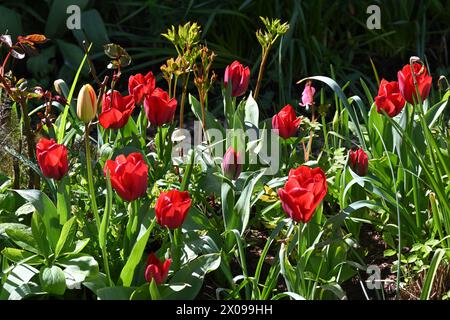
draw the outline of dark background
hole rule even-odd
[[[255,85],[260,56],[260,47],[254,32],[263,26],[258,16],[265,16],[289,22],[290,29],[283,39],[281,49],[278,44],[271,53],[263,82],[261,101],[266,108],[297,101],[301,93],[296,81],[310,75],[331,75],[331,65],[340,84],[350,81],[353,93],[360,93],[359,77],[363,77],[375,92],[376,84],[370,61],[371,57],[380,76],[392,80],[396,78],[396,71],[409,61],[410,55],[418,55],[429,63],[434,79],[449,72],[448,40],[450,28],[450,0],[405,1],[391,0],[368,1],[346,0],[339,1],[325,0],[294,1],[242,0],[185,0],[147,0],[95,1],[79,0],[0,0],[0,32],[8,32],[14,36],[35,33],[43,33],[52,40],[43,46],[39,55],[16,63],[14,68],[19,75],[31,78],[45,87],[50,87],[54,79],[61,77],[70,83],[83,55],[80,44],[84,38],[94,43],[92,58],[100,75],[106,72],[106,59],[103,54],[102,45],[111,42],[117,43],[127,49],[133,59],[131,66],[124,70],[124,75],[151,70],[158,73],[161,64],[175,53],[170,43],[160,35],[172,25],[177,25],[189,21],[197,21],[202,25],[204,41],[218,54],[215,67],[221,80],[224,66],[236,59],[251,67],[252,74],[251,88]],[[71,31],[66,28],[66,7],[71,4],[78,4],[82,9],[82,30]],[[367,30],[367,7],[372,4],[380,5],[382,30]],[[219,85],[211,95],[220,95]],[[126,81],[122,80],[122,89],[126,89]],[[163,80],[157,84],[164,87]]]

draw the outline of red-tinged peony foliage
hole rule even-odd
[[[404,66],[402,70],[397,73],[399,88],[400,91],[405,100],[411,104],[419,102],[419,98],[417,94],[414,78],[416,82],[421,101],[422,102],[427,98],[430,92],[431,87],[432,83],[432,77],[428,73],[427,68],[423,65],[419,63],[413,63],[412,68],[409,64]]]
[[[250,71],[249,67],[244,67],[239,61],[235,61],[227,66],[225,70],[224,79],[224,84],[227,88],[229,81],[231,81],[232,89],[231,95],[234,97],[242,96],[247,90],[249,84],[250,78]]]
[[[242,165],[239,152],[236,152],[232,146],[230,146],[226,152],[224,156],[222,164],[222,168],[224,175],[231,179],[236,180],[239,176],[242,170]]]
[[[42,172],[45,177],[54,179],[59,180],[63,178],[68,171],[68,159],[67,154],[68,152],[66,146],[56,143],[54,139],[41,138],[36,146],[36,154],[38,163]]]
[[[151,282],[153,278],[156,284],[158,285],[162,284],[167,277],[170,267],[172,260],[170,259],[165,260],[164,263],[152,252],[148,257],[145,272],[145,278],[147,282]]]
[[[129,202],[138,199],[146,194],[148,178],[148,167],[143,158],[142,153],[132,153],[127,156],[123,155],[116,156],[115,160],[107,160],[104,169],[104,175],[107,176],[107,170],[109,170],[111,183],[112,187],[119,195],[122,199]]]
[[[147,117],[151,124],[155,126],[161,126],[165,124],[173,121],[174,116],[177,106],[177,100],[174,98],[170,99],[168,93],[159,88],[156,88],[151,95],[145,97],[144,102],[144,106]]]
[[[272,128],[278,130],[278,133],[282,138],[287,139],[296,135],[296,134],[301,122],[301,118],[297,118],[294,108],[288,104],[284,108],[280,110],[278,114],[274,115],[272,119]]]
[[[140,74],[133,75],[129,77],[128,87],[129,95],[133,97],[136,105],[140,105],[145,97],[151,95],[155,89],[156,81],[154,75],[150,70],[145,76],[139,73]]]
[[[191,205],[191,200],[188,191],[170,190],[171,191],[161,193],[156,203],[155,210],[156,217],[157,221],[161,226],[166,227],[170,229],[175,229],[181,227],[186,217]]]
[[[103,96],[102,103],[102,111],[99,116],[99,122],[102,127],[107,128],[118,129],[124,127],[127,123],[135,107],[135,103],[132,96],[122,96],[118,91],[114,90],[113,92],[109,91],[108,93]]]
[[[284,187],[278,190],[278,194],[282,203],[282,207],[286,214],[292,219],[297,222],[301,222],[306,223],[310,221],[317,207],[321,202],[327,193],[327,184],[326,177],[321,168],[315,168],[313,169],[307,166],[301,166],[296,169],[291,169],[289,173],[288,179]]]
[[[379,89],[378,94],[375,98],[375,103],[377,107],[377,112],[381,114],[383,109],[387,114],[388,116],[393,117],[397,115],[401,112],[405,105],[405,101],[399,89],[399,85],[397,81],[389,82],[382,78]]]
[[[355,150],[357,151],[350,150],[349,155],[349,162],[350,166],[354,172],[356,172],[359,176],[363,176],[367,175],[368,171],[368,157],[364,150],[360,148],[361,149]]]

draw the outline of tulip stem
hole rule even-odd
[[[173,236],[170,229],[168,229],[168,233],[171,241],[171,247],[173,262],[173,268],[174,272],[176,272],[180,269],[181,261],[181,248],[182,238],[181,227],[180,227],[173,230]]]
[[[92,209],[96,223],[97,229],[99,232],[100,228],[100,219],[97,206],[95,192],[93,179],[92,168],[90,148],[90,138],[89,133],[90,127],[90,123],[86,123],[85,128],[85,136],[86,156],[87,172],[88,184],[89,194],[91,199]]]
[[[301,281],[302,289],[302,291],[304,291],[306,288],[305,280],[303,274],[304,274],[303,265],[303,259],[302,261],[303,251],[302,245],[303,237],[303,225],[300,221],[297,225],[298,230],[297,233],[298,237],[297,248],[298,252],[297,253],[297,275],[300,279],[299,278],[296,282],[299,284],[296,286],[300,287],[300,283],[298,283],[299,279]],[[304,292],[300,293],[304,295]]]
[[[321,117],[322,123],[323,132],[324,138],[324,142],[325,148],[328,154],[330,154],[329,147],[328,139],[327,126],[325,116],[323,113]]]
[[[312,148],[313,137],[314,135],[314,131],[311,127],[310,132],[309,141],[307,147],[307,153],[305,159],[306,162],[309,161],[309,156],[311,152]],[[315,107],[313,103],[311,106],[312,115],[311,124],[312,124],[316,121],[315,116]]]
[[[163,161],[164,157],[163,156],[164,143],[163,138],[162,127],[158,127],[157,132],[158,130],[158,141],[159,161]]]

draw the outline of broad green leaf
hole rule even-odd
[[[96,276],[90,277],[84,281],[83,282],[83,286],[87,287],[90,290],[95,294],[97,295],[97,291],[102,288],[104,288],[108,286],[108,282],[107,278],[105,274],[99,272]]]
[[[249,220],[250,214],[250,210],[251,198],[253,194],[254,189],[259,180],[263,177],[265,173],[265,169],[263,169],[259,172],[255,172],[250,181],[244,189],[241,194],[234,208],[234,214],[238,217],[240,217],[240,224],[237,228],[242,236],[247,226]]]
[[[64,272],[57,266],[54,265],[50,267],[42,267],[39,274],[40,284],[43,290],[51,294],[58,295],[63,295],[66,289],[66,282]]]
[[[431,108],[428,110],[424,116],[427,124],[429,128],[432,128],[441,115],[444,111],[447,106],[448,102],[448,99],[444,101],[436,104]]]
[[[119,283],[126,287],[130,286],[134,277],[134,273],[136,268],[140,262],[146,246],[148,239],[157,219],[153,219],[151,224],[141,237],[137,240],[124,267],[121,272],[120,276]]]
[[[77,254],[73,255],[58,259],[56,263],[64,268],[73,270],[76,272],[84,274],[86,277],[91,276],[96,276],[99,271],[99,267],[97,262],[92,256],[85,254]]]
[[[46,233],[46,229],[41,217],[39,213],[34,212],[32,217],[31,226],[32,232],[34,239],[36,242],[39,249],[39,251],[44,257],[48,258],[51,254],[51,250],[49,244]]]
[[[200,256],[184,265],[170,280],[169,284],[167,286],[161,287],[160,292],[162,299],[175,300],[185,299],[190,300],[194,299],[196,297],[202,286],[205,275],[209,272],[216,270],[220,265],[221,259],[220,254],[215,253]]]
[[[86,239],[77,240],[75,243],[75,247],[71,253],[72,254],[76,254],[81,252],[86,246],[89,243],[90,239],[91,238],[84,238]]]
[[[68,286],[73,287],[77,287],[87,278],[92,277],[96,277],[99,272],[99,266],[96,260],[91,256],[83,254],[78,254],[72,255],[56,260],[56,264],[64,268],[64,272],[66,275],[66,282]]]
[[[19,264],[12,269],[8,276],[6,280],[2,285],[1,289],[0,300],[11,299],[17,300],[23,298],[29,294],[28,290],[25,292],[22,290],[24,285],[32,284],[31,279],[40,271],[31,266],[26,264]]]
[[[59,238],[56,247],[55,252],[55,256],[58,257],[60,253],[68,252],[67,251],[72,245],[76,235],[77,229],[76,217],[72,217],[71,219],[66,222],[63,226],[60,237]]]
[[[30,265],[35,265],[43,263],[43,260],[40,258],[35,254],[28,251],[23,250],[15,248],[6,248],[1,251],[2,255],[7,258],[11,261],[15,263],[26,263]]]
[[[69,218],[71,213],[70,201],[69,192],[69,187],[67,183],[68,179],[67,175],[66,177],[57,182],[57,211],[59,215],[60,225],[64,225]]]
[[[52,249],[55,249],[58,240],[60,235],[60,231],[61,227],[59,223],[59,217],[55,206],[46,194],[38,190],[13,190],[16,192],[26,200],[32,204],[40,215],[47,231],[47,235]]]
[[[33,253],[38,253],[38,246],[36,242],[33,237],[31,230],[27,229],[8,229],[7,228],[6,233],[11,240],[20,247],[28,251],[35,252]]]

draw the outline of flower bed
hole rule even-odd
[[[1,180],[0,241],[2,273],[0,298],[7,299],[46,297],[87,296],[100,299],[194,299],[200,297],[219,299],[347,299],[354,290],[366,298],[442,299],[447,297],[450,219],[449,129],[446,108],[450,92],[444,77],[434,82],[425,63],[415,56],[399,70],[395,81],[380,80],[376,97],[362,79],[361,84],[365,97],[351,96],[330,77],[312,76],[298,82],[303,91],[299,105],[280,105],[272,116],[263,120],[257,103],[267,58],[289,26],[279,20],[263,19],[264,28],[256,33],[263,52],[257,76],[238,61],[231,62],[221,76],[212,69],[216,55],[201,39],[201,27],[193,22],[171,29],[163,36],[172,42],[179,54],[161,66],[161,81],[151,72],[124,77],[123,73],[132,61],[125,49],[113,43],[104,47],[110,61],[106,77],[99,79],[90,62],[88,46],[80,66],[91,65],[92,83],[81,85],[77,75],[70,85],[56,79],[53,90],[28,86],[24,80],[17,80],[6,67],[9,59],[24,59],[26,51],[48,41],[43,35],[20,36],[14,44],[8,35],[1,36],[2,45],[8,49],[0,74],[0,90],[13,105],[12,111],[21,121],[24,144],[19,151],[9,146],[3,147],[15,161],[13,176]],[[212,86],[221,86],[222,95],[217,108],[208,100]],[[127,93],[116,90],[128,80]],[[42,104],[31,111],[32,101],[38,100]],[[195,123],[187,123],[187,114],[193,115]],[[198,90],[189,93],[189,82]],[[26,174],[27,188],[20,180]]]

